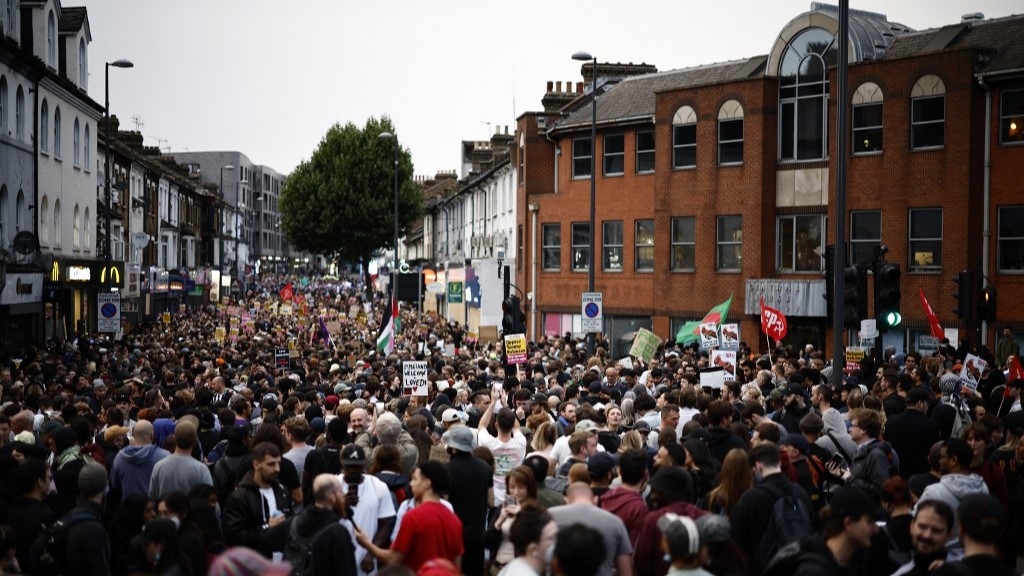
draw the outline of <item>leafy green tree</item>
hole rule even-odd
[[[394,205],[394,146],[398,146],[398,174],[399,238],[403,236],[423,213],[422,195],[413,181],[413,165],[410,153],[401,147],[391,120],[386,116],[379,119],[370,117],[361,129],[350,122],[343,126],[336,124],[327,131],[309,160],[301,163],[285,181],[280,197],[281,226],[288,240],[297,249],[327,255],[337,261],[359,262],[367,270],[369,261],[377,251],[393,246]],[[385,132],[394,133],[395,139],[383,140],[378,137]]]

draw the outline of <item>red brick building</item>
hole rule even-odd
[[[590,146],[592,82],[562,91],[549,85],[545,111],[522,114],[517,121],[518,212],[517,285],[533,296],[526,304],[531,336],[579,331],[580,297],[588,285],[590,174],[592,158],[596,158],[595,290],[603,293],[605,331],[613,341],[643,326],[667,339],[686,321],[702,317],[711,307],[733,295],[729,319],[741,323],[741,338],[757,349],[766,347],[759,329],[758,299],[782,310],[790,320],[789,343],[826,345],[832,340],[824,293],[824,251],[834,240],[835,205],[837,12],[834,7],[817,5],[785,26],[766,56],[672,71],[635,73],[635,66],[597,64],[597,146]],[[876,246],[888,246],[887,260],[902,267],[902,324],[885,335],[884,342],[901,350],[917,349],[929,327],[917,294],[922,288],[945,328],[959,327],[962,337],[977,343],[979,323],[960,321],[953,312],[956,274],[970,268],[987,276],[999,294],[997,322],[986,327],[991,347],[994,329],[1008,323],[1024,330],[1024,197],[1019,168],[1024,159],[1024,16],[967,19],[938,29],[914,31],[879,14],[851,11],[849,40],[846,253],[856,262],[871,263]],[[593,77],[592,64],[583,65],[584,81]]]

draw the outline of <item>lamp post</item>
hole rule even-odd
[[[391,272],[391,290],[392,298],[394,301],[397,285],[398,261],[398,246],[399,228],[398,219],[399,215],[398,202],[398,148],[397,139],[394,134],[387,132],[383,132],[377,137],[381,140],[391,140],[393,145],[393,159],[394,164],[393,168],[394,180],[393,190],[394,196],[394,230],[393,234],[394,246],[393,264]]]
[[[239,203],[238,208],[235,213],[235,227],[234,266],[236,274],[241,275],[239,269],[241,230],[241,224],[245,214],[246,206],[244,203]]]
[[[119,68],[131,68],[135,65],[131,61],[124,59],[120,59],[113,62],[105,62],[105,93],[104,126],[105,169],[104,173],[105,211],[105,226],[106,230],[104,243],[105,263],[109,265],[112,259],[112,241],[111,218],[112,204],[110,170],[111,172],[110,139],[109,86],[109,68],[113,66]]]
[[[597,69],[597,58],[584,51],[573,53],[572,59],[577,61],[592,62],[591,106],[592,110],[591,123],[591,164],[590,187],[589,224],[590,229],[589,238],[588,287],[588,292],[595,292],[595,257],[596,215],[595,211],[596,183],[596,170],[597,166],[596,151],[597,121],[597,95],[596,91]],[[595,351],[596,334],[588,332],[587,337],[588,354],[593,355]]]
[[[225,228],[222,221],[221,230],[220,255],[220,267],[223,271],[225,268],[225,260],[226,256],[225,245]],[[223,201],[224,195],[224,188],[223,184],[224,178],[224,170],[235,170],[235,166],[230,164],[220,167],[220,179],[219,190]]]

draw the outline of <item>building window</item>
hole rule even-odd
[[[604,175],[622,175],[624,172],[624,135],[620,134],[604,136]]]
[[[655,171],[655,139],[653,130],[636,131],[636,173],[650,173]]]
[[[585,271],[589,270],[591,236],[589,223],[572,223],[572,271]]]
[[[1024,272],[1024,206],[999,207],[997,228],[998,228],[997,267],[1000,272]]]
[[[42,151],[48,152],[49,146],[49,112],[47,100],[44,99],[41,106],[40,123],[40,146]]]
[[[0,135],[7,134],[7,127],[9,110],[8,97],[8,87],[6,78],[0,74]]]
[[[53,153],[56,158],[61,158],[62,151],[61,150],[62,146],[61,137],[61,114],[59,106],[55,108],[54,119],[54,132]]]
[[[723,271],[738,271],[742,269],[742,216],[737,215],[733,216],[721,216],[717,218],[716,270]]]
[[[86,171],[90,171],[91,157],[91,142],[90,127],[86,123],[84,133],[84,144],[83,149],[84,167]]]
[[[911,94],[911,148],[916,149],[940,147],[944,145],[944,117],[945,93],[944,84],[941,79],[933,75],[927,75],[916,81]]]
[[[654,265],[654,220],[636,220],[634,241],[635,249],[635,260],[634,265],[636,271],[653,271]]]
[[[696,132],[696,125],[697,117],[693,108],[689,106],[683,106],[676,111],[673,120],[673,168],[693,168],[696,164],[696,149],[697,145]]]
[[[90,231],[92,227],[89,207],[86,207],[84,211],[84,220],[83,233],[84,241],[82,246],[84,250],[89,250],[91,246],[91,236]]]
[[[876,83],[867,82],[860,85],[855,92],[852,99],[852,144],[851,149],[853,154],[866,154],[882,151],[883,121],[883,93]]]
[[[15,133],[16,139],[20,142],[25,140],[25,101],[24,92],[21,86],[19,85],[16,92],[15,115]]]
[[[735,100],[729,100],[720,107],[718,118],[718,161],[720,165],[727,165],[742,164],[743,158],[744,125],[743,120],[744,112],[741,104]]]
[[[783,272],[816,272],[822,269],[822,256],[824,252],[825,216],[820,214],[806,215],[783,216],[778,218],[778,271]]]
[[[592,156],[593,152],[591,139],[588,137],[584,138],[577,138],[573,139],[572,149],[573,157],[573,165],[572,174],[573,178],[583,178],[591,175],[593,157]]]
[[[524,183],[525,175],[525,150],[524,146],[520,146],[518,150],[518,166],[519,168],[517,176],[518,180],[518,184],[521,185]]]
[[[942,268],[942,220],[943,212],[941,208],[930,208],[928,209],[911,209],[909,214],[910,220],[909,249],[911,270],[925,270]]]
[[[74,122],[73,131],[73,162],[74,166],[80,166],[80,129],[79,120],[76,118]]]
[[[63,231],[62,226],[61,204],[60,199],[56,199],[54,204],[53,219],[53,246],[60,247],[62,243],[62,235]]]
[[[823,29],[815,27],[807,29],[793,38],[787,46],[781,60],[779,74],[779,159],[785,161],[819,160],[827,156],[827,109],[829,88],[828,68],[836,63],[835,35]]]
[[[1024,142],[1024,90],[1011,90],[1001,92],[1000,111],[1000,143],[1005,144],[1010,144]]]
[[[80,221],[81,215],[79,206],[75,204],[73,211],[73,226],[72,247],[79,250],[81,241],[80,231],[81,225]]]
[[[79,85],[83,90],[87,90],[88,71],[87,60],[87,53],[85,39],[81,37],[79,44]]]
[[[850,249],[850,263],[869,266],[875,261],[875,248],[881,246],[881,211],[867,211],[857,212],[851,212]]]
[[[47,25],[47,63],[51,68],[56,68],[56,23],[54,14],[51,10],[48,14]]]
[[[676,271],[693,271],[695,267],[695,218],[691,217],[672,218],[671,247],[671,270]]]
[[[542,263],[544,271],[556,271],[560,270],[561,241],[560,224],[556,223],[542,224]]]
[[[621,271],[623,258],[623,221],[608,221],[603,223],[603,228],[602,241],[603,245],[602,264],[604,270],[609,271]]]

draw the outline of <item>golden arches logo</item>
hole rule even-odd
[[[60,270],[58,262],[54,261],[52,267],[50,277],[52,281],[60,281]]]
[[[108,267],[103,267],[101,271],[100,282],[102,283],[106,283],[107,275],[109,273],[111,283],[115,285],[120,285],[121,281],[121,275],[117,265],[112,265]]]

